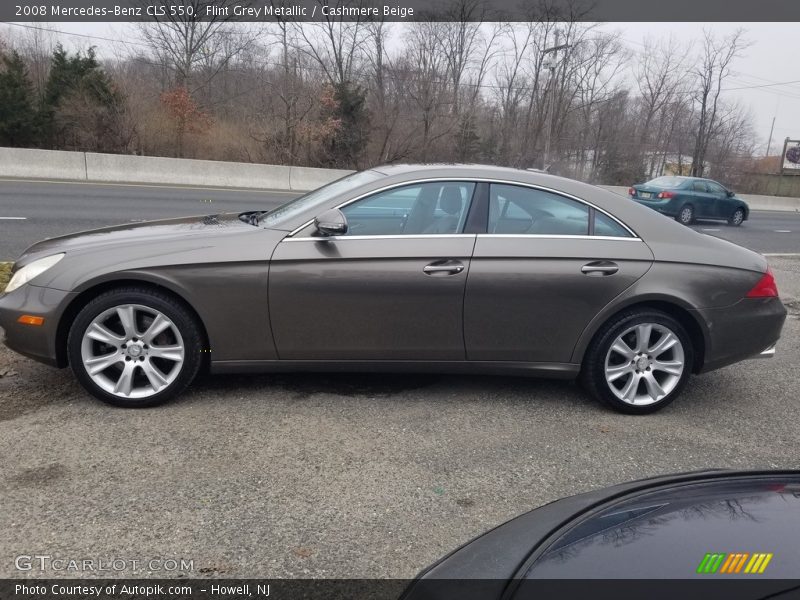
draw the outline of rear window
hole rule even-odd
[[[684,183],[685,179],[681,177],[673,176],[661,176],[650,181],[645,185],[651,185],[661,187],[678,187]]]

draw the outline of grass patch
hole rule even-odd
[[[11,274],[11,270],[12,262],[0,262],[0,293],[4,290],[10,278]]]

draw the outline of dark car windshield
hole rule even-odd
[[[349,190],[354,189],[364,184],[382,177],[380,173],[370,170],[350,174],[341,178],[285,204],[276,209],[266,213],[259,218],[259,223],[265,227],[278,227],[311,208]]]
[[[712,554],[715,562],[708,572],[717,572],[732,554],[738,553],[743,572],[752,559],[751,571],[760,554],[769,555],[769,570],[763,570],[768,577],[796,577],[796,533],[800,517],[800,484],[794,480],[762,480],[721,482],[681,486],[671,491],[658,491],[611,507],[569,531],[548,548],[527,574],[527,578],[688,578],[705,574],[705,567]]]
[[[646,185],[651,185],[660,187],[671,188],[679,187],[681,185],[686,181],[684,178],[676,176],[662,176],[649,181]]]

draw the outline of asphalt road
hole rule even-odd
[[[800,461],[800,257],[770,260],[790,314],[774,359],[749,361],[691,379],[681,398],[657,414],[644,417],[621,416],[593,403],[573,383],[503,377],[325,375],[233,376],[202,379],[172,404],[149,410],[115,410],[87,396],[68,371],[57,371],[0,349],[0,577],[75,575],[65,572],[15,571],[14,556],[40,554],[66,559],[186,559],[195,569],[182,575],[232,577],[406,578],[472,537],[520,513],[560,497],[636,478],[703,468],[796,468]],[[114,576],[178,575],[128,569]]]
[[[299,194],[291,192],[195,188],[172,186],[110,185],[57,182],[59,183],[0,180],[0,260],[12,260],[31,244],[42,239],[84,230],[138,221],[234,211],[269,209],[286,202]]]
[[[298,194],[289,192],[267,192],[225,189],[221,190],[197,188],[129,185],[103,185],[99,184],[0,180],[0,260],[14,260],[28,245],[45,238],[95,228],[136,221],[220,212],[270,208],[289,200]],[[694,225],[695,229],[724,238],[763,253],[800,253],[800,213],[753,212],[749,220],[740,228],[730,227],[725,222],[705,222]]]

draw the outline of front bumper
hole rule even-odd
[[[40,362],[54,366],[64,366],[64,357],[59,355],[57,344],[58,340],[58,325],[62,315],[75,293],[73,293],[26,284],[10,293],[0,295],[0,326],[4,334],[3,342],[11,349]],[[19,317],[25,315],[42,316],[45,322],[39,326],[26,325],[18,322]]]
[[[695,312],[705,323],[707,332],[705,360],[699,372],[708,372],[749,358],[769,358],[775,354],[775,348],[787,315],[786,310],[779,298],[746,298],[728,307],[712,309],[700,309]]]

